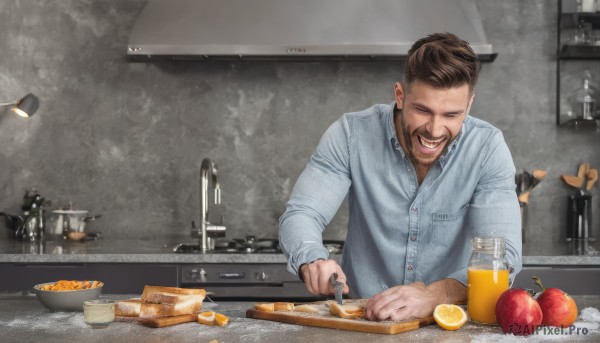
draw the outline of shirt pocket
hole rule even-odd
[[[460,232],[465,225],[466,215],[469,205],[469,203],[461,208],[458,212],[452,213],[432,213],[432,242],[441,246],[451,246],[457,239]]]

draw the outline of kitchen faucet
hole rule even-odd
[[[221,203],[220,188],[217,175],[217,166],[208,158],[204,158],[201,164],[200,173],[200,217],[201,233],[192,226],[192,237],[201,237],[201,248],[203,253],[214,249],[214,242],[211,242],[212,238],[221,237],[225,236],[226,227],[224,226],[211,224],[208,220],[209,205],[208,202],[209,175],[212,175],[212,186],[214,190],[214,204],[217,205]]]

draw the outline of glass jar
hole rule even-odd
[[[94,328],[102,328],[107,327],[110,323],[114,321],[115,315],[115,303],[113,300],[103,299],[84,301],[83,305],[84,315],[84,321],[88,324]]]
[[[472,240],[472,254],[468,266],[468,271],[467,308],[470,319],[475,322],[485,324],[497,324],[495,313],[496,303],[501,294],[509,288],[509,270],[508,263],[505,256],[505,242],[503,238],[497,237],[474,237]]]

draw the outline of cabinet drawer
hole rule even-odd
[[[104,282],[103,293],[108,294],[141,294],[144,285],[178,286],[178,266],[174,265],[117,264],[61,264],[57,265],[41,264],[0,264],[0,291],[24,291],[31,290],[34,285],[41,283],[56,281],[60,279],[83,280],[99,280]]]

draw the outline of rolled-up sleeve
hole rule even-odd
[[[341,205],[351,184],[349,166],[349,127],[344,116],[331,125],[323,136],[316,150],[311,157],[308,164],[299,177],[295,185],[290,198],[286,205],[286,209],[279,221],[279,239],[282,250],[288,260],[288,270],[296,275],[301,265],[321,258],[326,260],[329,256],[327,249],[322,245],[322,232],[326,226],[332,219]]]

